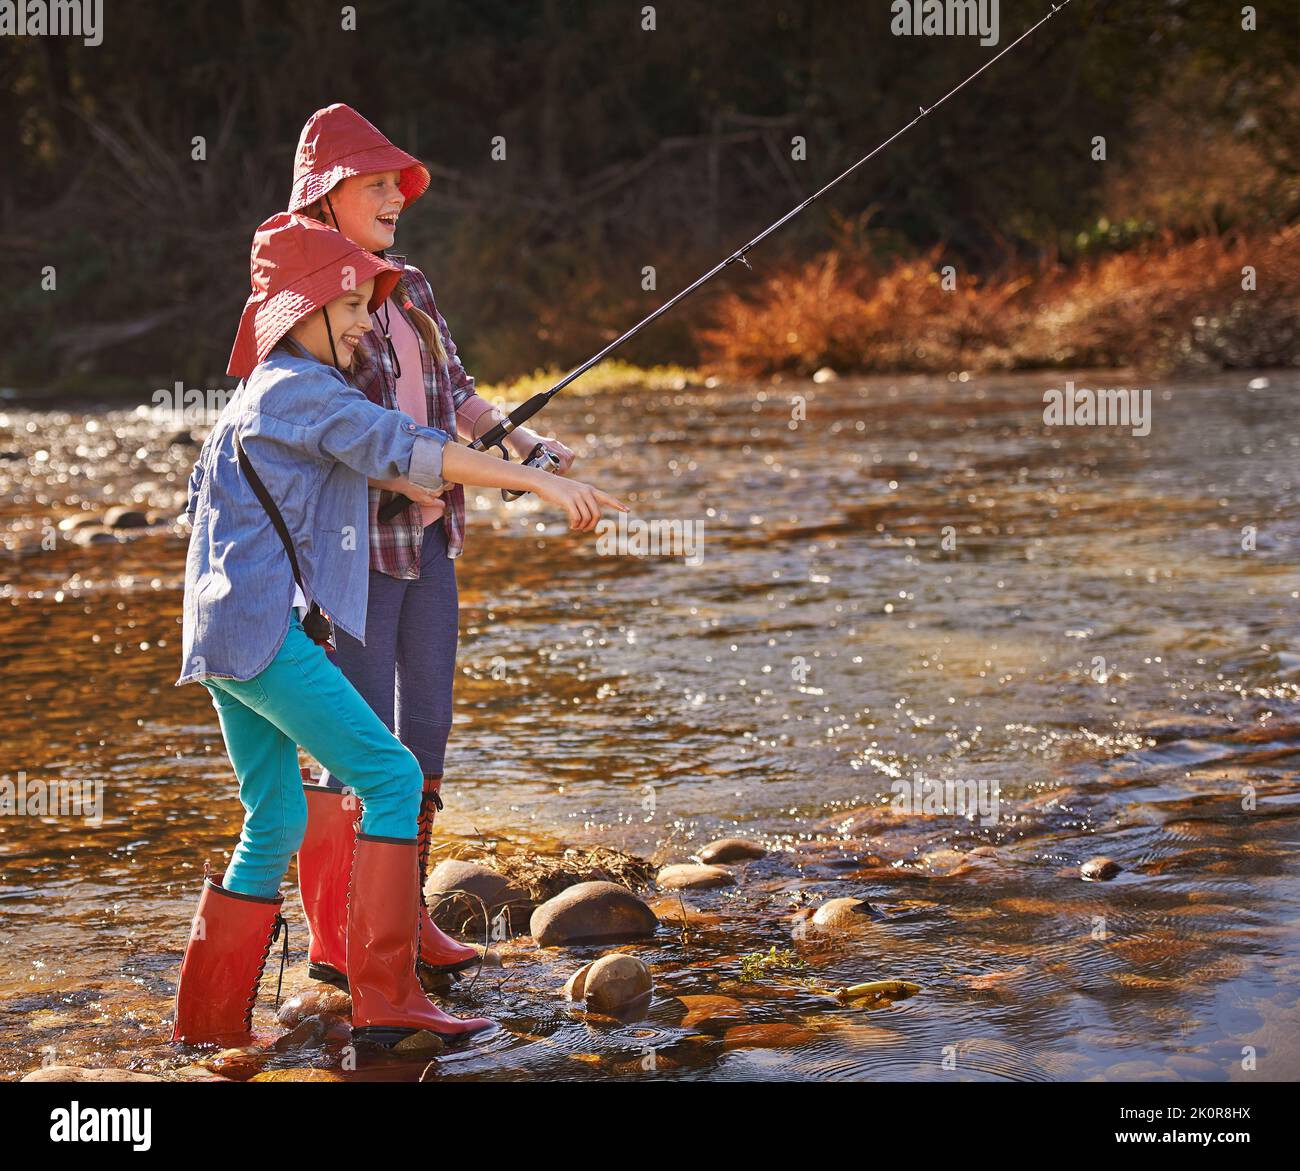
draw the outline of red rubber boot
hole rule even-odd
[[[347,991],[346,960],[347,892],[358,821],[361,813],[359,800],[353,794],[307,782],[311,774],[303,770],[308,815],[306,832],[298,853],[298,875],[300,896],[309,928],[308,976]]]
[[[479,959],[476,949],[445,934],[430,918],[424,893],[435,816],[443,807],[440,792],[442,777],[425,777],[418,823],[418,855],[420,935],[420,965],[433,973],[449,973],[461,971],[474,965]]]
[[[358,833],[348,901],[347,958],[352,1000],[352,1033],[354,1040],[389,1047],[423,1029],[453,1042],[494,1025],[486,1018],[457,1018],[443,1011],[427,999],[415,973],[418,950],[418,840],[387,838]]]
[[[175,1003],[175,1021],[171,1041],[236,1048],[252,1040],[252,1015],[258,987],[272,944],[287,926],[280,913],[283,897],[261,898],[228,891],[209,875],[206,876],[180,971]]]
[[[303,769],[304,789],[308,809],[307,830],[298,853],[298,874],[300,895],[310,934],[308,977],[347,990],[346,935],[346,907],[348,883],[361,807],[354,793],[313,783],[309,770]],[[420,964],[433,973],[450,973],[463,970],[478,962],[478,951],[449,937],[430,920],[423,899],[423,876],[430,845],[434,812],[440,801],[438,790],[441,778],[427,779],[419,816],[420,870]]]

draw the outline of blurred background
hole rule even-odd
[[[640,6],[555,0],[417,5],[377,0],[358,6],[356,31],[342,31],[334,3],[187,5],[106,5],[104,43],[92,49],[69,37],[0,38],[0,264],[0,309],[23,339],[0,354],[0,383],[30,390],[92,390],[95,396],[220,381],[247,283],[247,249],[255,226],[286,203],[296,136],[309,113],[336,100],[350,103],[433,169],[432,190],[402,224],[397,246],[428,272],[470,372],[492,382],[545,366],[572,367],[781,215],[941,95],[1046,11],[1040,0],[1002,0],[999,45],[985,49],[974,36],[892,36],[887,3],[755,0],[742,10],[700,2],[657,6],[657,32],[641,31]],[[755,275],[736,266],[626,347],[631,361],[707,364],[736,374],[835,368],[939,370],[1144,361],[1162,368],[1294,362],[1300,264],[1293,226],[1300,208],[1300,13],[1290,0],[1257,4],[1257,31],[1242,32],[1239,6],[1215,0],[1077,0],[1026,44],[754,252]],[[1254,328],[1234,324],[1243,263],[1270,271],[1254,298]],[[936,272],[946,263],[958,271],[959,296],[946,296]],[[45,265],[57,268],[57,295],[40,288]],[[655,266],[658,290],[641,288],[645,265]],[[792,160],[793,137],[806,139],[806,160]],[[505,137],[506,159],[489,157],[496,135]],[[194,136],[205,139],[206,160],[191,159]]]

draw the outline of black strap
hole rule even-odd
[[[274,500],[258,475],[244,449],[238,433],[233,437],[238,465],[248,479],[253,490],[276,531],[288,555],[295,583],[305,596],[307,592],[303,586],[297,557],[287,526]],[[313,598],[303,624],[303,629],[314,641],[321,645],[327,644],[333,629],[321,611],[319,606]]]

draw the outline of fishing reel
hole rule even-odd
[[[549,473],[557,473],[560,467],[560,459],[547,447],[542,442],[538,442],[522,462],[524,466],[536,468]],[[501,494],[503,500],[509,502],[517,499],[526,493],[525,492],[502,489]],[[500,446],[503,457],[508,458],[504,446]]]

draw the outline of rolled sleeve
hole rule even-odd
[[[413,483],[433,491],[442,485],[443,449],[449,438],[446,433],[438,429],[417,427],[407,476]]]
[[[358,390],[350,386],[342,389],[336,386],[327,411],[304,429],[307,447],[348,466],[372,479],[389,479],[407,476],[420,483],[413,472],[427,473],[431,458],[427,451],[416,457],[416,448],[433,448],[436,452],[436,469],[441,472],[442,446],[450,437],[439,429],[420,426],[406,413],[381,407],[371,402]]]

